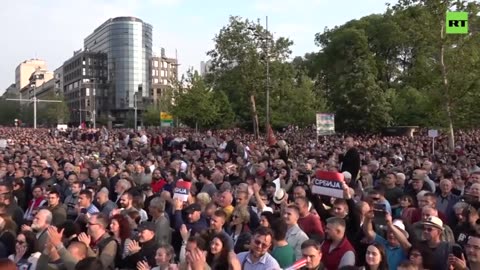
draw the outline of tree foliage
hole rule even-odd
[[[232,112],[230,103],[223,93],[216,93],[207,87],[203,78],[196,72],[189,71],[186,78],[182,82],[178,84],[175,97],[175,103],[172,109],[173,115],[179,119],[181,123],[191,127],[209,128],[220,127],[229,127],[233,125],[234,116]]]
[[[214,93],[220,92],[224,93],[231,105],[237,123],[243,127],[253,127],[257,129],[265,123],[267,111],[267,63],[269,67],[269,78],[268,89],[270,93],[270,119],[272,126],[283,126],[288,124],[307,125],[313,124],[315,120],[315,111],[320,110],[326,110],[323,96],[315,94],[315,85],[311,79],[305,76],[307,70],[297,69],[294,64],[288,61],[291,53],[290,47],[294,43],[287,38],[281,37],[274,38],[271,32],[267,31],[260,23],[238,17],[230,17],[229,24],[221,29],[215,38],[215,48],[207,53],[212,58],[212,71],[205,80]]]

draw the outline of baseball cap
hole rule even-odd
[[[432,216],[428,217],[425,221],[420,224],[430,226],[437,228],[441,230],[443,230],[443,222],[440,218]]]
[[[192,213],[196,211],[201,211],[201,206],[199,204],[195,203],[193,204],[192,204],[186,207],[185,210],[186,213]]]
[[[139,225],[138,230],[139,232],[145,230],[149,230],[153,232],[157,231],[156,230],[156,227],[154,223],[152,222],[144,222]]]

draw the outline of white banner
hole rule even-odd
[[[335,115],[333,114],[317,113],[316,116],[316,121],[317,135],[319,136],[330,135],[335,134]]]

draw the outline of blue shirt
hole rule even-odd
[[[243,252],[238,254],[237,257],[241,265],[241,269],[244,270],[281,270],[281,269],[278,263],[273,257],[273,256],[268,253],[267,253],[263,256],[255,263],[252,262],[250,258],[250,253],[249,251],[247,252]]]
[[[87,209],[87,213],[90,214],[98,213],[100,212],[97,207],[93,204],[91,204]]]
[[[407,255],[403,248],[401,246],[395,247],[391,246],[386,239],[377,234],[376,233],[375,239],[374,241],[384,246],[385,248],[386,255],[389,268],[389,270],[396,270],[398,266],[398,265],[407,259]]]

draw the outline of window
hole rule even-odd
[[[82,75],[85,76],[86,74],[86,72],[85,68],[82,68]]]
[[[154,79],[153,83],[157,84],[158,82],[158,78],[154,78]]]
[[[157,68],[158,66],[158,61],[155,60],[154,63],[154,67]]]

